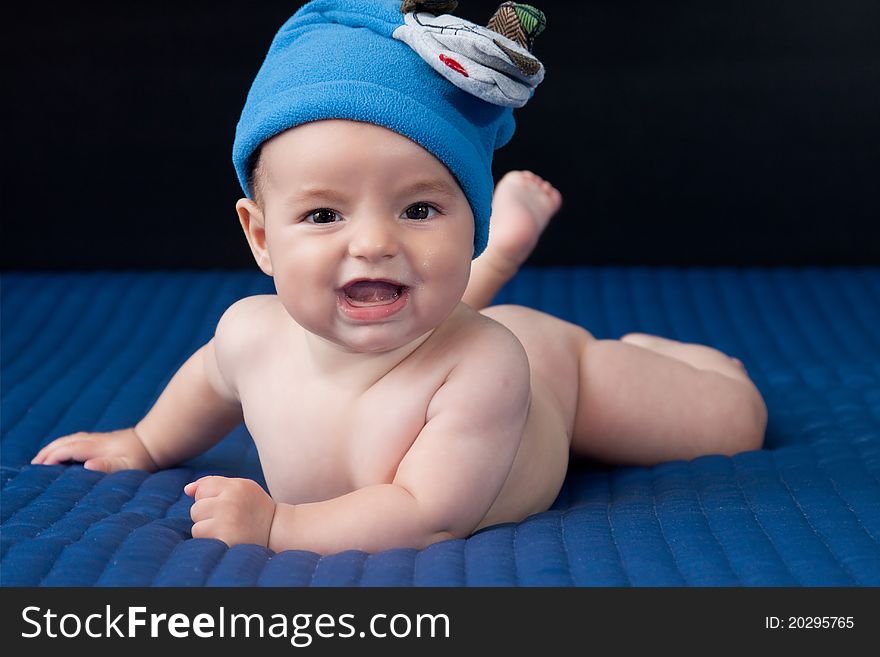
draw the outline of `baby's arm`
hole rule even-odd
[[[108,472],[123,469],[142,469],[150,471],[171,466],[205,451],[242,421],[241,406],[221,374],[215,352],[215,342],[222,338],[224,322],[221,318],[215,337],[193,354],[177,371],[149,412],[135,427],[107,433],[79,433],[57,439],[42,449],[31,462],[35,464],[53,464],[71,460],[83,461],[86,468]]]
[[[420,548],[444,538],[465,537],[477,527],[497,497],[514,462],[528,412],[530,391],[528,361],[520,343],[504,329],[494,329],[479,337],[430,402],[426,424],[399,465],[392,483],[371,485],[331,500],[297,505],[281,504],[270,506],[267,495],[244,481],[212,477],[192,483],[187,490],[197,498],[192,510],[194,536],[219,538],[231,545],[238,542],[260,542],[273,550],[302,549],[327,554],[349,549],[372,551],[405,546]],[[256,523],[245,536],[237,529],[246,516]]]

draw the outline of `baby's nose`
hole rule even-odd
[[[394,221],[382,218],[366,218],[359,221],[349,243],[349,254],[353,257],[374,261],[393,257],[398,253],[400,245],[399,238],[397,233],[398,227]]]

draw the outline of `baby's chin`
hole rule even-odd
[[[349,353],[355,353],[376,355],[389,353],[408,348],[415,343],[419,343],[433,331],[433,327],[425,331],[419,331],[412,334],[408,332],[402,335],[388,326],[357,326],[355,331],[346,331],[331,335],[322,336],[326,340],[332,343],[338,348]]]

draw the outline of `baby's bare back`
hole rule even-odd
[[[372,358],[354,357],[333,363],[317,362],[310,341],[316,338],[294,323],[274,295],[244,299],[228,321],[221,322],[216,339],[217,361],[225,380],[232,383],[241,403],[246,424],[255,442],[269,489],[275,501],[299,504],[338,497],[367,486],[393,482],[398,469],[419,438],[431,413],[432,403],[460,361],[471,357],[475,344],[488,338],[515,344],[510,332],[463,304],[420,345],[402,358],[379,354]],[[533,374],[528,412],[520,435],[510,435],[509,440],[520,441],[512,467],[509,463],[501,491],[477,527],[519,519],[547,508],[555,498],[566,472],[570,430],[566,410],[545,381]],[[422,474],[444,478],[443,469],[456,467],[453,455],[448,461],[437,460],[436,471]],[[474,407],[474,424],[479,425],[481,408]],[[519,357],[522,350],[511,350],[510,359]]]

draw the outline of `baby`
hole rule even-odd
[[[42,449],[32,463],[53,464],[76,459],[92,470],[162,469],[206,451],[243,420],[255,442],[271,497],[253,480],[209,476],[190,483],[192,536],[323,553],[426,545],[546,510],[557,497],[572,453],[612,463],[642,464],[758,449],[767,423],[765,404],[740,362],[711,348],[640,334],[599,341],[580,327],[523,306],[484,307],[524,261],[561,203],[560,192],[531,172],[508,172],[492,196],[491,155],[513,132],[512,108],[526,103],[544,72],[528,48],[544,17],[531,7],[504,3],[488,28],[422,11],[422,3],[365,2],[317,0],[300,9],[280,30],[255,80],[237,129],[233,158],[246,195],[235,206],[258,267],[273,278],[277,294],[243,298],[224,312],[213,338],[182,365],[147,415],[134,427],[104,434],[79,433],[57,439]],[[504,36],[494,31],[518,21]]]

